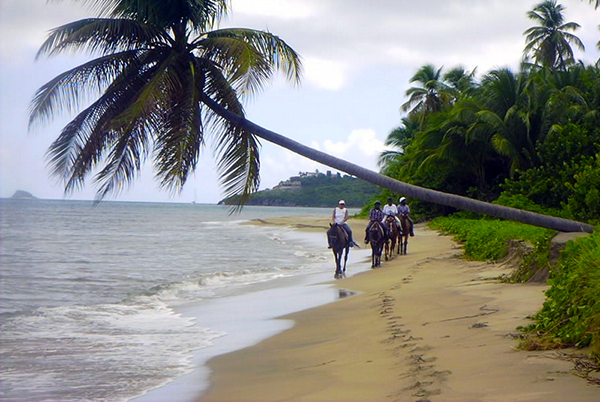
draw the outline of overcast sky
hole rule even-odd
[[[476,67],[479,75],[497,67],[517,68],[525,42],[522,32],[535,24],[525,16],[539,0],[345,0],[233,0],[230,15],[221,25],[268,30],[283,39],[301,55],[305,69],[302,86],[295,88],[278,78],[246,106],[248,118],[258,124],[303,143],[376,171],[376,161],[387,135],[400,121],[399,107],[405,100],[404,93],[410,86],[408,80],[420,66],[430,63],[447,69],[460,65],[470,70]],[[25,190],[40,198],[63,199],[62,186],[49,176],[44,159],[45,151],[69,119],[64,116],[30,133],[26,130],[29,104],[35,91],[52,77],[86,60],[76,55],[34,61],[36,52],[51,28],[95,14],[70,0],[48,2],[44,0],[0,0],[0,197],[9,197],[17,190]],[[159,191],[149,165],[131,188],[112,200],[191,202],[214,203],[222,198],[210,146],[203,153],[197,170],[179,196]],[[327,168],[264,142],[261,154],[261,189],[269,188],[301,171],[327,170]],[[567,21],[578,22],[583,27],[575,33],[586,45],[586,53],[577,52],[576,57],[590,63],[600,58],[596,45],[600,37],[600,10],[594,10],[587,0],[562,0]],[[69,196],[70,199],[93,199],[95,190],[91,179],[85,188]]]

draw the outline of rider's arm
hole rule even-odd
[[[336,211],[334,207],[332,215],[332,223],[335,223],[335,219]]]
[[[342,223],[346,223],[346,222],[349,218],[349,213],[347,207],[345,210],[345,215],[343,220]]]

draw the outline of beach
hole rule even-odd
[[[531,323],[527,317],[537,312],[544,303],[546,284],[504,284],[496,279],[512,270],[509,264],[465,261],[461,257],[461,248],[448,236],[443,236],[421,224],[416,227],[416,236],[410,239],[407,255],[397,256],[380,267],[333,283],[344,296],[333,302],[279,318],[292,324],[289,328],[255,345],[215,357],[208,362],[210,387],[196,399],[205,402],[228,401],[588,401],[600,401],[600,389],[572,373],[573,363],[563,356],[572,353],[585,355],[585,351],[526,351],[518,349],[518,326]],[[251,222],[257,225],[287,226],[299,231],[321,230],[328,221],[321,219],[296,219],[275,218]],[[361,240],[365,221],[352,223],[356,240]]]

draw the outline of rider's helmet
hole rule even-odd
[[[400,204],[405,203],[406,203],[406,199],[405,197],[401,197],[399,200],[399,202]]]
[[[377,206],[381,206],[381,202],[378,200],[377,201],[376,200],[374,204],[377,208]]]

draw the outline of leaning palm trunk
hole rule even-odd
[[[584,223],[545,215],[489,203],[457,195],[445,193],[405,183],[311,148],[288,138],[266,129],[242,117],[223,108],[207,96],[203,96],[203,101],[216,113],[225,119],[263,139],[278,145],[300,155],[325,165],[344,172],[376,185],[404,195],[424,201],[468,211],[564,232],[593,232],[594,226]]]

